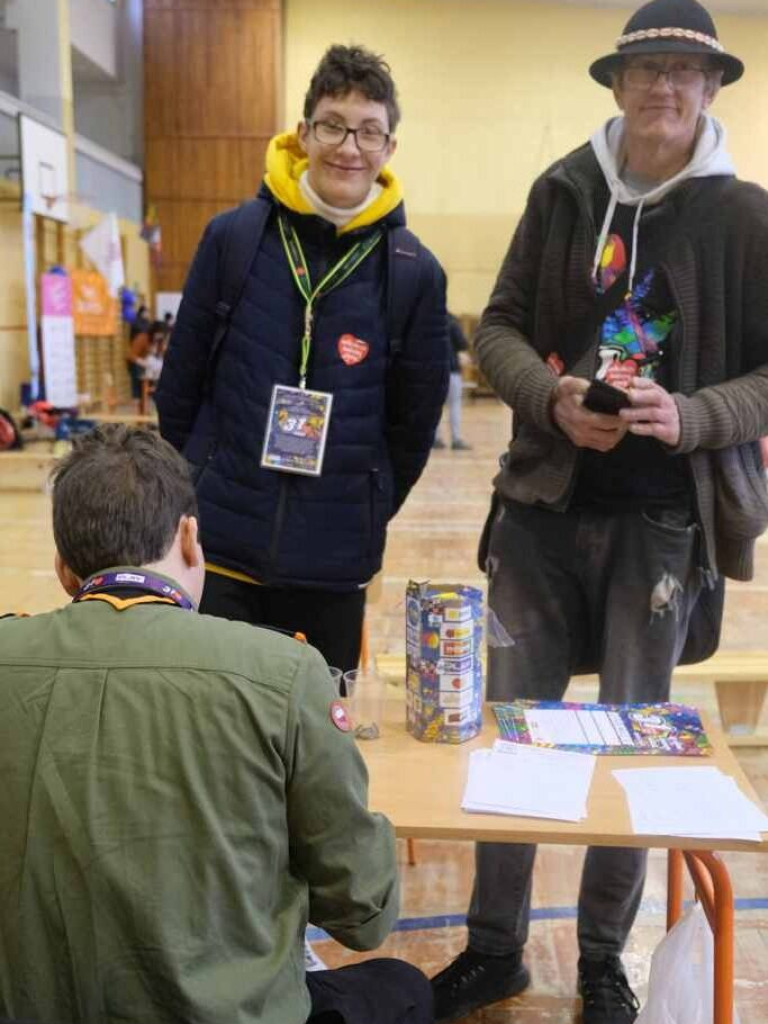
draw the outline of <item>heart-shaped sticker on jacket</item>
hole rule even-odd
[[[338,351],[344,363],[349,366],[355,365],[361,363],[368,355],[370,348],[369,344],[349,333],[342,334],[338,341]]]

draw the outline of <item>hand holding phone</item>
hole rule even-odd
[[[631,404],[628,393],[624,390],[609,384],[601,380],[594,380],[584,394],[583,406],[591,411],[616,416],[622,408],[630,408]]]

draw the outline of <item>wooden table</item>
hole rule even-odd
[[[693,684],[705,684],[713,687],[725,735],[731,747],[768,747],[768,729],[759,727],[764,704],[768,695],[768,650],[734,650],[721,649],[704,662],[676,667],[672,677],[672,689],[673,697],[686,703],[694,703],[694,699],[686,698],[685,690]],[[405,679],[405,659],[404,655],[380,654],[375,658],[377,671],[397,685],[402,685]],[[572,683],[589,684],[597,692],[599,681],[596,675],[573,676]]]
[[[467,776],[469,755],[474,749],[490,746],[498,733],[492,710],[487,705],[483,730],[478,738],[458,746],[417,742],[406,732],[404,703],[387,701],[380,739],[358,743],[370,775],[370,807],[387,815],[400,837],[523,843],[539,843],[664,848],[669,850],[667,927],[671,928],[682,912],[682,869],[685,862],[713,930],[715,946],[714,1024],[733,1024],[733,894],[727,869],[716,851],[768,852],[768,841],[718,840],[638,835],[632,831],[625,794],[611,773],[616,768],[668,767],[692,763],[687,759],[657,756],[619,757],[599,756],[589,796],[587,819],[578,823],[463,812],[460,807]],[[753,801],[760,802],[732,753],[721,730],[702,715],[715,754],[705,760],[730,775]]]

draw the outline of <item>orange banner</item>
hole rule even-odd
[[[70,274],[73,285],[73,313],[75,334],[79,336],[114,336],[118,330],[118,300],[109,295],[107,283],[103,276],[96,271],[86,270],[72,270]]]

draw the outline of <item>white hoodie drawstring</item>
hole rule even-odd
[[[632,293],[638,259],[639,239],[639,228],[640,220],[645,200],[641,199],[638,203],[633,223],[632,244],[632,249],[629,278],[628,283],[628,294]]]
[[[617,192],[612,192],[598,241],[592,271],[592,277],[593,283],[597,283],[599,270],[603,252],[608,236],[618,202]],[[640,221],[645,202],[644,198],[638,202],[633,222],[631,258],[627,294],[631,294],[634,282],[638,259]]]
[[[618,196],[612,190],[607,210],[598,240],[592,270],[592,281],[596,284],[598,280],[598,273],[604,248],[606,244],[615,211],[618,204]]]
[[[688,165],[672,178],[650,189],[642,196],[625,184],[620,175],[620,163],[622,159],[624,127],[623,117],[612,118],[591,137],[590,144],[602,171],[610,194],[610,200],[597,245],[592,272],[593,283],[597,283],[601,260],[617,205],[637,205],[633,228],[629,289],[631,293],[638,261],[639,227],[643,207],[658,202],[684,181],[692,178],[735,174],[735,168],[726,148],[726,133],[719,121],[709,115],[703,115],[694,153]]]

